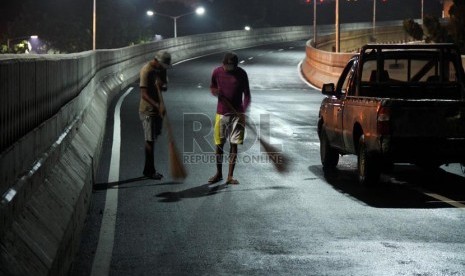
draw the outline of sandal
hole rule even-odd
[[[151,179],[160,180],[163,178],[163,175],[157,172],[153,172],[155,173],[144,173],[144,176]]]
[[[208,179],[208,183],[211,184],[216,183],[223,180],[224,179],[220,176],[216,175]]]
[[[226,182],[226,184],[235,185],[239,184],[239,181],[235,179],[231,178],[232,179],[228,179]]]

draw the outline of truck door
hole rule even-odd
[[[347,65],[342,74],[337,84],[336,88],[336,92],[341,95],[338,99],[338,102],[334,104],[333,114],[334,132],[334,136],[333,145],[339,148],[345,148],[343,136],[344,134],[343,118],[344,116],[344,107],[347,100],[347,96],[353,95],[354,80],[354,76],[356,71],[356,59],[352,59]]]

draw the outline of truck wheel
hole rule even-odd
[[[364,135],[362,135],[359,140],[359,148],[357,162],[358,160],[358,173],[359,183],[366,186],[369,186],[377,183],[379,179],[381,171],[381,167],[378,158],[372,153],[368,152],[365,140]]]
[[[337,166],[339,159],[339,155],[338,151],[331,147],[325,131],[324,129],[321,130],[320,141],[320,152],[321,162],[324,168],[330,168],[328,169],[334,168]]]

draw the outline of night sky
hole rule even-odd
[[[195,33],[214,32],[241,29],[246,25],[250,25],[254,28],[295,25],[311,25],[313,21],[313,4],[305,4],[306,0],[113,0],[116,1],[126,1],[141,11],[141,18],[146,17],[145,11],[149,9],[157,9],[161,12],[175,16],[191,11],[198,5],[203,5],[207,10],[205,15],[201,19],[194,16],[185,16],[178,21],[179,35],[186,35]],[[377,0],[377,21],[394,20],[402,20],[406,18],[420,18],[421,0]],[[362,0],[352,1],[340,0],[341,12],[340,17],[341,23],[360,22],[372,22],[373,0]],[[22,1],[16,0],[2,0],[0,7],[0,28],[2,41],[7,36],[8,22],[12,21],[22,13],[21,6]],[[318,24],[334,24],[334,0],[324,0],[321,4],[317,5],[318,15]],[[439,0],[424,0],[425,13],[441,17],[441,5]],[[153,19],[158,28],[157,32],[168,36],[172,31],[172,20]],[[78,0],[84,4],[83,10],[88,11],[92,9],[92,0]],[[60,0],[39,0],[45,5],[55,3]],[[220,10],[223,5],[229,10]],[[91,21],[88,28],[91,28]]]
[[[249,0],[210,0],[206,1],[190,0],[156,0],[147,2],[152,3],[159,3],[166,2],[181,3],[193,7],[203,2],[212,3],[222,3],[230,1],[243,2],[242,9],[237,10],[237,14],[246,14],[252,16],[258,16],[263,8],[273,8],[277,16],[268,19],[271,25],[281,25],[281,22],[289,22],[295,25],[305,25],[313,23],[313,0],[310,0],[311,4],[305,4],[306,0],[261,0],[257,1]],[[420,18],[421,0],[377,0],[377,17],[380,21],[387,20],[402,20],[406,18]],[[373,0],[340,0],[341,16],[342,23],[347,22],[372,21]],[[335,5],[333,0],[324,0],[317,5],[318,14],[322,24],[330,24],[334,22]],[[440,17],[442,5],[440,0],[424,0],[424,6],[425,14],[431,14]],[[295,12],[293,13],[289,12],[283,13],[290,10]]]

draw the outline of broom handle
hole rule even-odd
[[[173,142],[173,137],[172,128],[170,123],[168,117],[165,104],[163,98],[163,97],[160,86],[159,84],[156,84],[157,91],[159,100],[160,101],[159,108],[159,113],[162,106],[164,110],[164,114],[160,114],[164,120],[167,128],[168,134],[168,138],[170,142]]]
[[[278,154],[282,159],[283,160],[287,159],[282,153],[276,150],[269,144],[260,137],[258,137],[256,129],[249,124],[247,120],[245,120],[245,125],[257,136],[261,146],[265,149],[268,156],[271,156],[273,151],[274,154]],[[224,102],[233,112],[237,117],[239,114],[237,111],[228,100],[223,96],[219,94],[218,93],[218,98]],[[278,172],[282,173],[287,171],[287,168],[275,162],[273,162],[274,165]],[[284,162],[287,163],[287,161]]]
[[[240,115],[237,111],[232,105],[227,98],[226,98],[220,94],[218,94],[218,98],[227,105],[230,110],[232,110],[235,115],[238,116]],[[257,134],[256,130],[249,124],[248,120],[245,120],[245,124],[249,129],[250,130],[255,134]]]

